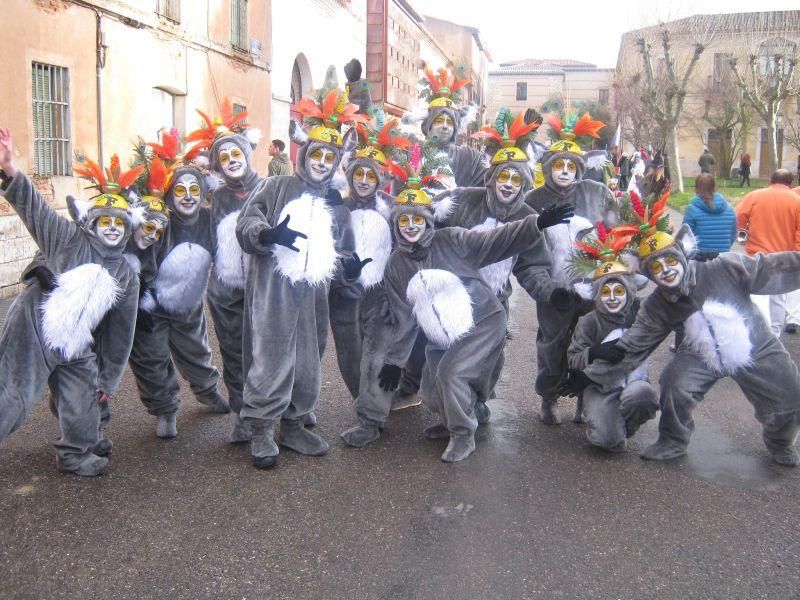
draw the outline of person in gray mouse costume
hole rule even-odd
[[[321,353],[324,348],[328,325],[328,286],[335,277],[339,285],[354,285],[371,258],[361,259],[354,251],[354,240],[349,211],[331,184],[343,155],[353,150],[356,133],[352,128],[343,135],[338,129],[342,124],[367,120],[339,89],[322,89],[318,99],[302,98],[296,107],[306,118],[308,130],[293,120],[291,138],[300,144],[295,175],[267,178],[252,194],[238,220],[237,235],[241,245],[250,258],[246,296],[245,330],[243,340],[246,374],[242,415],[252,431],[251,453],[254,466],[262,469],[275,467],[279,454],[278,444],[307,456],[319,456],[327,453],[329,446],[323,439],[305,428],[303,419],[318,407],[321,384]],[[274,429],[279,424],[280,428],[276,445]]]
[[[797,466],[800,462],[796,442],[800,426],[800,373],[795,363],[751,299],[751,294],[779,294],[800,287],[800,252],[784,252],[751,257],[736,253],[722,253],[714,260],[703,262],[690,260],[696,245],[690,228],[685,225],[673,236],[659,225],[669,193],[639,215],[639,223],[621,226],[615,230],[620,236],[630,232],[636,235],[641,272],[656,284],[656,289],[643,301],[633,324],[613,347],[616,352],[590,364],[576,376],[585,384],[592,383],[607,390],[629,374],[678,326],[683,325],[684,337],[674,356],[661,374],[659,435],[657,441],[643,449],[641,457],[651,460],[669,460],[685,455],[694,429],[693,410],[717,380],[729,376],[737,383],[754,410],[755,418],[762,424],[762,438],[773,460],[780,465]]]
[[[223,376],[234,421],[230,441],[235,444],[246,443],[250,440],[250,433],[240,416],[243,405],[244,374],[242,342],[244,323],[244,302],[248,257],[239,245],[236,234],[236,222],[247,198],[262,180],[254,170],[252,152],[255,132],[243,124],[247,116],[245,111],[234,116],[229,100],[225,97],[220,108],[220,116],[213,120],[198,110],[204,121],[203,126],[187,135],[186,142],[196,142],[196,149],[207,151],[210,170],[222,176],[223,182],[212,193],[210,219],[213,264],[207,290],[207,301],[222,356]]]
[[[575,216],[568,225],[552,228],[545,235],[552,258],[551,276],[562,285],[570,289],[571,284],[566,267],[576,240],[585,235],[606,216],[606,209],[614,203],[608,187],[600,183],[583,179],[586,164],[580,143],[599,137],[597,132],[605,126],[602,122],[592,120],[588,112],[578,119],[576,114],[567,113],[564,119],[551,115],[548,119],[553,134],[557,139],[540,160],[546,184],[526,194],[525,203],[536,212],[554,204],[567,203],[575,207]],[[540,416],[543,423],[550,425],[558,424],[559,420],[555,412],[560,386],[567,374],[567,351],[578,317],[592,307],[590,303],[587,308],[577,295],[561,297],[558,307],[551,302],[537,302],[538,329],[536,338],[537,360],[536,391],[541,398]],[[583,421],[580,397],[574,418],[577,423]]]
[[[424,330],[427,338],[426,361],[420,390],[426,404],[438,416],[439,422],[423,432],[430,439],[448,439],[449,443],[441,457],[446,463],[465,460],[475,449],[475,434],[478,424],[474,409],[477,398],[488,396],[488,385],[504,343],[506,331],[506,314],[499,300],[480,272],[481,268],[507,259],[522,252],[540,239],[541,230],[566,220],[571,214],[571,207],[562,205],[486,231],[478,231],[452,227],[434,230],[434,216],[430,197],[422,187],[425,183],[410,162],[406,167],[408,188],[397,195],[392,213],[393,228],[397,245],[390,258],[385,273],[385,280],[392,311],[398,323],[398,334],[389,350],[378,377],[382,389],[388,391],[396,389],[420,328]]]
[[[99,441],[100,407],[116,390],[122,377],[132,343],[138,298],[138,278],[121,254],[134,225],[128,202],[119,194],[136,180],[142,168],[122,172],[116,155],[106,171],[88,159],[75,167],[74,172],[91,179],[100,193],[84,205],[86,213],[80,224],[61,217],[45,202],[32,183],[14,164],[13,140],[10,131],[0,128],[0,174],[2,195],[14,209],[41,251],[46,267],[37,271],[37,280],[23,290],[10,307],[0,340],[0,441],[19,428],[49,384],[61,430],[61,437],[55,444],[58,470],[85,476],[97,476],[108,470],[109,460],[90,451]]]

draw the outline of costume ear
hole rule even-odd
[[[435,222],[442,222],[448,218],[455,208],[458,202],[459,188],[454,188],[452,189],[446,190],[436,195],[432,200],[432,204]]]
[[[290,123],[290,127],[289,131],[290,139],[297,144],[300,145],[304,144],[308,139],[308,134],[302,125],[298,121],[293,119]]]
[[[697,241],[695,236],[688,224],[683,224],[675,235],[676,242],[684,252],[684,254],[687,258],[691,258],[695,254],[697,246]]]
[[[638,255],[634,252],[629,250],[625,250],[619,254],[619,258],[622,263],[627,266],[632,273],[638,273],[640,267],[640,263]],[[637,286],[639,286],[639,283],[637,279]],[[645,278],[645,286],[647,281]],[[642,289],[642,287],[638,287],[638,289]]]
[[[357,139],[357,132],[355,128],[351,128],[344,134],[343,139],[341,152],[342,154],[342,161],[346,160],[349,162],[352,158],[355,152]]]
[[[650,280],[645,276],[639,273],[634,274],[634,279],[637,291],[641,291],[646,287]]]
[[[472,104],[458,110],[456,113],[458,120],[456,127],[457,130],[467,126],[476,120],[478,113],[478,107]]]
[[[76,198],[68,194],[66,201],[68,213],[75,222],[80,224],[84,222],[88,214],[88,211],[91,207],[91,202]]]
[[[379,189],[376,193],[376,209],[387,221],[391,220],[391,211],[394,204],[394,198],[390,195]]]
[[[592,150],[586,152],[583,156],[587,169],[601,169],[610,161],[605,150]]]
[[[130,204],[131,223],[132,229],[137,229],[140,225],[146,221],[147,211],[149,207],[149,203],[146,201],[138,201]]]

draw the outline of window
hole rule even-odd
[[[604,89],[599,89],[598,94],[599,94],[598,101],[600,105],[604,106],[608,105],[609,101],[609,89],[603,88]]]
[[[236,116],[240,114],[241,113],[246,112],[247,108],[245,105],[238,104],[233,102],[232,107],[233,115]]]
[[[156,0],[156,14],[175,23],[180,23],[180,0]]]
[[[36,174],[42,176],[71,175],[70,111],[69,106],[69,72],[67,68],[32,62],[32,98],[34,141],[34,164]]]
[[[516,101],[523,101],[527,100],[527,82],[516,82]]]
[[[231,43],[234,48],[244,51],[248,51],[247,38],[247,0],[231,0]]]

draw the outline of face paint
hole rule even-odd
[[[439,114],[433,121],[428,134],[429,139],[436,142],[447,143],[451,141],[455,128],[455,124],[452,118],[446,114]]]
[[[425,219],[422,215],[414,214],[415,215],[403,214],[398,217],[397,222],[398,228],[402,237],[411,244],[418,242],[425,231],[427,225]]]
[[[125,231],[125,223],[123,219],[119,217],[112,217],[104,214],[97,221],[95,227],[95,232],[103,244],[108,247],[116,247],[122,242]]]
[[[378,175],[374,170],[368,167],[359,167],[354,168],[352,179],[353,187],[354,191],[358,197],[363,198],[371,196],[377,188],[378,182]]]
[[[317,147],[307,157],[307,170],[312,181],[319,182],[327,178],[333,169],[335,161],[336,155],[334,151],[328,148]]]
[[[609,280],[602,286],[600,294],[600,300],[610,314],[615,314],[624,309],[627,303],[627,291],[624,285],[615,280]]]
[[[134,242],[139,249],[143,250],[149,247],[161,239],[164,231],[164,226],[158,221],[147,221],[134,231],[133,236]]]
[[[237,144],[228,142],[221,145],[218,154],[218,159],[225,177],[233,179],[238,179],[244,176],[247,170],[247,160],[244,152]]]
[[[495,193],[498,200],[504,204],[509,204],[519,195],[522,183],[522,176],[519,170],[509,167],[503,169],[497,174],[495,185]]]
[[[680,286],[685,272],[684,266],[675,256],[667,256],[653,259],[648,266],[650,277],[657,285],[667,288],[675,288]]]
[[[577,166],[575,162],[569,159],[562,159],[560,158],[553,161],[551,171],[551,177],[554,183],[561,188],[565,188],[570,186],[576,178]]]
[[[187,173],[180,176],[175,183],[172,190],[173,196],[173,203],[177,212],[185,216],[191,216],[197,212],[200,206],[202,189],[199,180],[193,175]]]

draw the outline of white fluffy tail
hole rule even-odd
[[[230,289],[243,289],[245,285],[247,272],[249,264],[249,256],[243,252],[236,236],[236,225],[240,211],[234,211],[222,219],[217,227],[217,246],[214,269],[214,274],[221,283]]]
[[[391,231],[386,219],[375,210],[361,209],[351,211],[351,220],[355,238],[355,245],[356,251],[361,259],[372,258],[372,262],[368,263],[362,270],[359,281],[367,290],[380,283],[383,279],[385,268],[392,250],[392,244]]]
[[[474,325],[472,301],[466,288],[458,276],[440,269],[424,269],[413,276],[408,285],[406,292],[407,299],[413,307],[413,313],[418,323],[430,341],[443,348],[447,348],[470,331]]]

